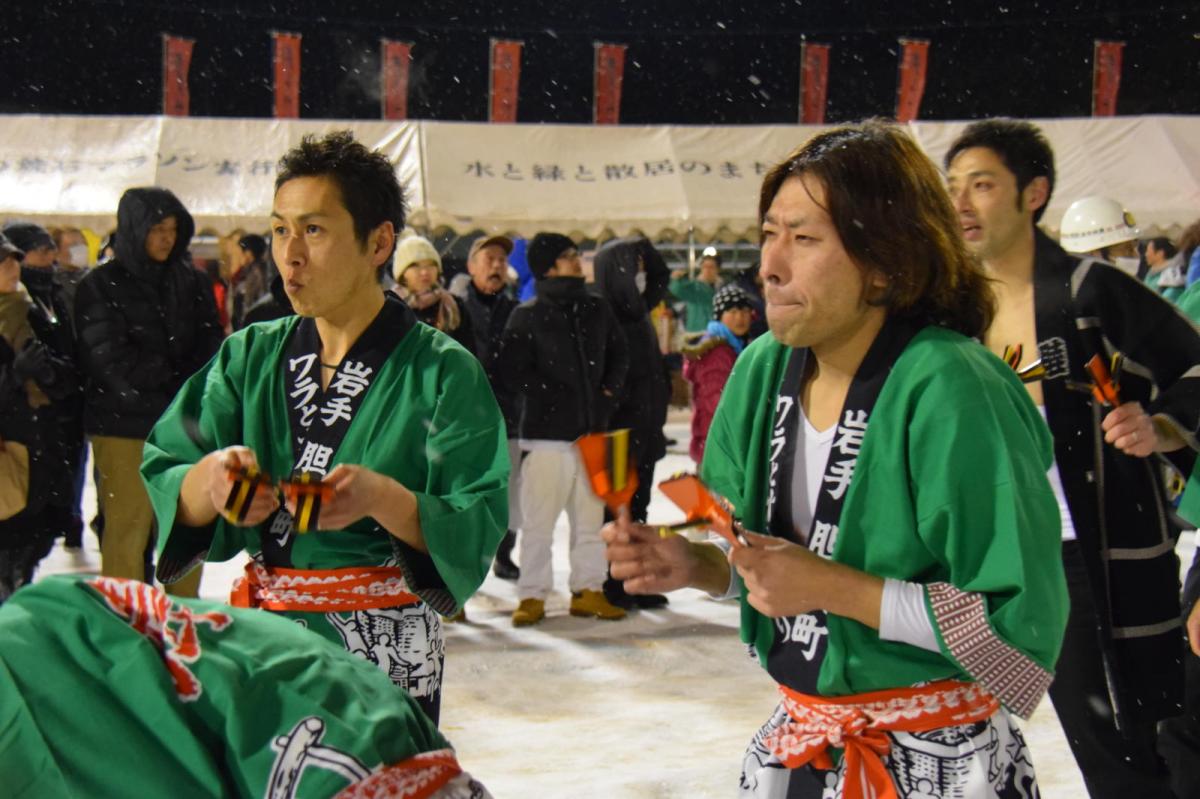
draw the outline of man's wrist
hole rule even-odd
[[[715,596],[724,596],[727,592],[732,575],[732,568],[729,564],[725,552],[715,545],[703,542],[689,542],[689,554],[691,559],[689,579],[689,585]]]
[[[884,584],[883,579],[851,567],[830,561],[825,561],[826,567],[821,581],[825,583],[824,595],[831,598],[830,606],[825,609],[829,612],[852,619],[874,629],[879,629],[881,622],[881,612]]]

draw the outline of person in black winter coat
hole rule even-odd
[[[36,337],[65,365],[73,371],[76,345],[72,319],[70,295],[55,264],[57,250],[50,232],[31,222],[14,222],[5,226],[4,232],[13,245],[26,253],[20,267],[20,282],[37,308],[30,318],[35,327]],[[69,547],[81,547],[83,526],[81,507],[86,458],[82,418],[82,397],[78,391],[72,391],[69,395],[59,398],[44,413],[55,422],[53,443],[47,447],[47,456],[54,459],[47,511],[48,518],[52,518],[56,537],[63,537]],[[77,376],[72,373],[70,382],[75,387],[78,383]]]
[[[85,380],[85,428],[90,437],[99,478],[99,500],[106,523],[101,547],[103,575],[145,580],[144,553],[150,538],[154,515],[139,473],[144,439],[184,381],[209,360],[219,346],[223,333],[208,278],[186,262],[185,255],[195,227],[191,216],[171,192],[155,187],[126,190],[119,203],[114,259],[92,270],[78,286],[75,309],[81,371]],[[194,594],[199,578],[198,569],[186,584],[176,583],[174,589],[180,595]]]
[[[630,367],[610,423],[610,429],[630,428],[630,452],[636,465],[638,487],[630,502],[630,513],[633,520],[645,523],[653,484],[655,464],[666,454],[664,427],[670,396],[670,391],[658,339],[649,318],[649,309],[655,307],[666,294],[671,274],[660,254],[644,236],[609,241],[597,252],[594,263],[596,292],[611,304],[626,339],[630,355]],[[608,578],[603,589],[609,601],[621,607],[658,607],[666,603],[666,596],[653,594],[633,596],[625,593],[622,582]]]
[[[62,534],[62,508],[54,503],[61,501],[64,482],[69,490],[70,474],[62,467],[66,456],[59,421],[58,406],[73,401],[79,390],[72,362],[54,350],[50,335],[54,329],[46,310],[30,297],[20,281],[22,250],[0,233],[0,442],[24,445],[28,452],[28,482],[24,507],[17,513],[6,509],[0,523],[0,603],[21,586],[31,581],[38,562],[48,553],[56,536]],[[6,493],[14,486],[5,485]]]
[[[467,261],[469,279],[462,304],[473,332],[477,357],[483,365],[494,394],[504,416],[508,438],[508,451],[511,469],[508,494],[509,508],[508,529],[498,548],[493,564],[493,573],[502,579],[513,580],[519,578],[519,568],[512,562],[511,555],[516,543],[516,532],[520,527],[519,480],[521,456],[518,440],[519,399],[504,386],[496,367],[503,332],[512,311],[518,303],[507,288],[508,255],[512,252],[513,243],[507,236],[479,236],[471,245]]]
[[[603,517],[603,506],[593,493],[573,443],[582,434],[607,431],[628,370],[628,354],[621,328],[608,303],[586,291],[579,254],[570,238],[557,234],[539,233],[529,245],[528,260],[537,281],[535,298],[513,309],[502,339],[498,370],[509,390],[523,398],[519,430],[522,451],[520,499],[521,513],[519,606],[513,615],[513,626],[533,625],[544,617],[544,600],[552,588],[551,545],[556,518],[566,509],[571,529],[571,614],[608,619],[623,618],[624,611],[609,604],[601,592],[607,569],[599,533]]]

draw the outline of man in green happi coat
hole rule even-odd
[[[20,590],[0,610],[0,772],[8,799],[66,799],[70,797],[169,796],[184,799],[231,797],[287,799],[397,795],[435,799],[482,799],[488,792],[459,768],[453,750],[412,698],[396,689],[377,669],[304,629],[271,614],[231,608],[220,603],[172,597],[144,583],[124,578],[55,576]]]
[[[763,278],[770,336],[761,336],[742,353],[721,397],[707,440],[700,475],[712,492],[727,499],[747,530],[718,548],[621,519],[603,530],[613,575],[632,593],[693,587],[742,600],[741,633],[780,688],[780,704],[746,750],[738,795],[763,799],[912,795],[989,797],[1037,795],[1032,761],[1014,716],[1029,717],[1051,683],[1067,612],[1057,506],[1045,472],[1051,461],[1050,436],[1014,371],[975,341],[991,320],[996,302],[980,269],[967,251],[937,170],[904,130],[870,121],[819,134],[766,173],[760,197]]]
[[[251,326],[232,335],[209,364],[188,381],[148,438],[142,470],[161,530],[158,578],[169,584],[204,559],[225,560],[245,549],[253,558],[231,597],[234,604],[281,612],[380,667],[437,721],[444,650],[439,615],[453,615],[481,584],[506,526],[508,461],[504,423],[481,366],[471,353],[437,330],[418,322],[404,303],[386,298],[376,279],[378,268],[390,259],[406,208],[391,162],[343,132],[308,138],[281,158],[272,213],[272,250],[296,317]]]

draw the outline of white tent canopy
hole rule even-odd
[[[383,150],[392,159],[410,198],[412,226],[435,230],[503,232],[528,236],[539,230],[554,230],[589,239],[640,232],[656,239],[732,240],[755,237],[758,193],[763,171],[822,128],[815,126],[642,126],[492,125],[475,123],[13,115],[0,117],[0,219],[19,218],[105,230],[114,226],[118,198],[130,186],[159,185],[174,190],[202,227],[266,229],[278,156],[304,135],[349,127],[366,145]],[[1123,202],[1143,228],[1174,229],[1200,217],[1200,117],[1151,117],[1036,120],[1055,148],[1059,178],[1043,224],[1055,229],[1067,206],[1078,197],[1101,193]],[[936,162],[967,122],[914,122],[909,130]]]

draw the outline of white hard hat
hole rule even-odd
[[[1064,215],[1060,229],[1060,242],[1065,250],[1075,253],[1085,253],[1138,238],[1139,233],[1134,218],[1119,202],[1105,197],[1094,196],[1080,199],[1071,204]]]

